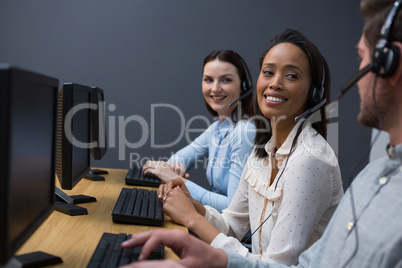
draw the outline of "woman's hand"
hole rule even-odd
[[[166,198],[166,194],[171,190],[174,188],[179,187],[181,188],[183,192],[187,195],[188,198],[192,199],[192,197],[187,188],[183,179],[179,178],[176,178],[171,180],[165,184],[161,184],[158,189],[157,194],[159,199],[164,198]]]
[[[165,193],[163,209],[164,212],[177,223],[189,228],[193,225],[196,218],[200,216],[192,202],[179,186],[171,189]]]
[[[188,172],[187,174],[186,171],[186,167],[183,163],[177,162],[165,162],[168,163],[172,170],[178,174],[178,175],[187,179],[189,176]]]
[[[143,167],[143,174],[145,175],[150,173],[155,175],[164,182],[166,183],[171,180],[175,178],[177,178],[178,175],[183,177],[184,180],[189,177],[189,174],[185,172],[186,167],[182,163],[176,162],[153,161],[147,161],[145,165]]]
[[[201,216],[204,216],[206,212],[205,207],[199,202],[192,197],[187,187],[186,186],[184,181],[180,178],[177,178],[172,180],[165,184],[161,184],[157,192],[157,195],[159,199],[166,198],[168,193],[173,189],[177,187],[181,188],[182,192],[189,198],[196,210]]]

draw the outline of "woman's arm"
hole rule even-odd
[[[208,149],[211,135],[213,131],[216,127],[216,122],[214,122],[202,133],[193,141],[188,145],[178,151],[169,158],[168,162],[176,162],[183,163],[189,170],[193,166],[196,161],[208,155]]]
[[[214,124],[213,124],[199,136],[195,140],[185,147],[180,150],[175,154],[171,156],[168,162],[160,161],[147,161],[143,168],[143,175],[150,173],[154,174],[165,183],[177,177],[176,174],[186,179],[189,178],[189,174],[185,171],[192,166],[195,161],[207,155],[208,151],[208,146],[210,137]]]
[[[148,174],[152,174],[156,175],[159,179],[165,183],[170,182],[168,181],[172,180],[178,176],[180,176],[185,182],[189,176],[189,174],[185,172],[186,168],[185,168],[184,164],[177,162],[152,161],[147,161],[144,166],[143,165],[142,171],[144,175]]]
[[[255,126],[249,121],[242,120],[237,123],[235,128],[232,129],[222,147],[218,149],[218,159],[214,160],[218,163],[220,170],[212,173],[215,176],[211,179],[214,184],[219,183],[225,190],[225,194],[210,191],[198,185],[191,181],[187,181],[186,185],[193,197],[204,205],[210,206],[216,209],[220,212],[224,209],[228,207],[238,187],[241,175],[246,162],[252,151],[253,143],[255,135]]]
[[[173,186],[174,181],[180,184],[179,180],[172,181],[165,185],[159,187],[158,196],[161,198],[166,195],[164,210],[173,220],[184,225],[206,242],[211,243],[220,232],[237,237],[241,239],[249,229],[248,204],[248,182],[242,179],[238,189],[229,207],[221,214],[216,210],[211,207],[206,207],[202,206],[203,211],[201,212],[197,211],[189,198],[182,198],[187,195],[180,189],[183,194],[179,195],[176,190],[175,195],[169,194],[173,189],[177,190],[178,187],[172,189],[172,187],[168,188],[167,185]],[[247,168],[245,168],[242,176],[247,173]],[[248,249],[240,245],[246,252]]]
[[[196,210],[191,201],[183,191],[180,187],[175,187],[165,193],[164,203],[163,208],[164,212],[176,222],[183,225],[193,232],[202,240],[209,244],[212,242],[212,241],[220,232],[211,224],[199,213]]]

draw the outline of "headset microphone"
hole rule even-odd
[[[295,120],[297,123],[300,119],[305,117],[313,113],[318,110],[323,106],[324,106],[326,102],[326,98],[323,99],[317,104],[311,108],[310,108],[300,115],[295,118]]]
[[[228,105],[228,107],[230,107],[234,105],[235,104],[249,95],[254,91],[251,89],[250,89],[245,92],[237,99],[233,102]]]
[[[374,70],[373,69],[373,63],[370,63],[363,68],[350,79],[349,80],[341,89],[341,90],[338,96],[335,101],[339,101],[348,90],[358,81],[365,75],[370,71]]]

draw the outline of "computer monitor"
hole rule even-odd
[[[105,154],[107,150],[107,141],[105,111],[105,102],[104,91],[98,87],[92,87],[91,101],[93,106],[91,110],[91,148],[90,152],[94,160],[101,160]],[[89,174],[96,175],[108,174],[107,170],[95,169],[91,169]]]
[[[8,263],[18,261],[12,256],[53,211],[55,184],[55,164],[54,160],[55,144],[56,106],[57,102],[58,80],[47,76],[42,75],[5,64],[0,64],[0,199],[0,267],[8,261]]]
[[[106,126],[105,121],[105,104],[104,91],[98,87],[92,87],[91,101],[95,106],[91,111],[91,142],[95,144],[91,148],[91,154],[94,160],[98,160],[102,159],[107,150]]]
[[[62,189],[71,190],[82,178],[86,178],[90,168],[90,119],[91,109],[90,109],[92,89],[90,87],[74,83],[65,83],[59,92],[58,101],[56,161],[56,173]],[[87,209],[72,205],[75,204],[97,201],[95,198],[83,195],[69,196],[56,187],[56,194],[57,200],[55,210],[71,215],[80,215],[87,214]]]

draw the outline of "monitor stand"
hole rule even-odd
[[[97,169],[91,169],[89,173],[91,174],[100,175],[104,175],[109,174],[107,170]]]
[[[102,176],[98,176],[101,175],[108,174],[108,171],[99,169],[91,169],[86,176],[82,177],[84,178],[93,181],[103,181],[106,179]]]
[[[71,216],[82,215],[87,215],[88,213],[87,209],[85,208],[74,205],[75,204],[85,203],[92,202],[96,202],[96,198],[94,197],[83,195],[74,195],[70,196],[63,192],[60,188],[56,187],[55,188],[55,210],[60,212]]]
[[[4,268],[25,268],[23,267],[29,268],[27,267],[32,268],[42,267],[46,266],[59,264],[63,262],[61,258],[56,256],[52,255],[39,251],[36,252],[28,253],[27,254],[17,255],[13,257],[5,264]]]

